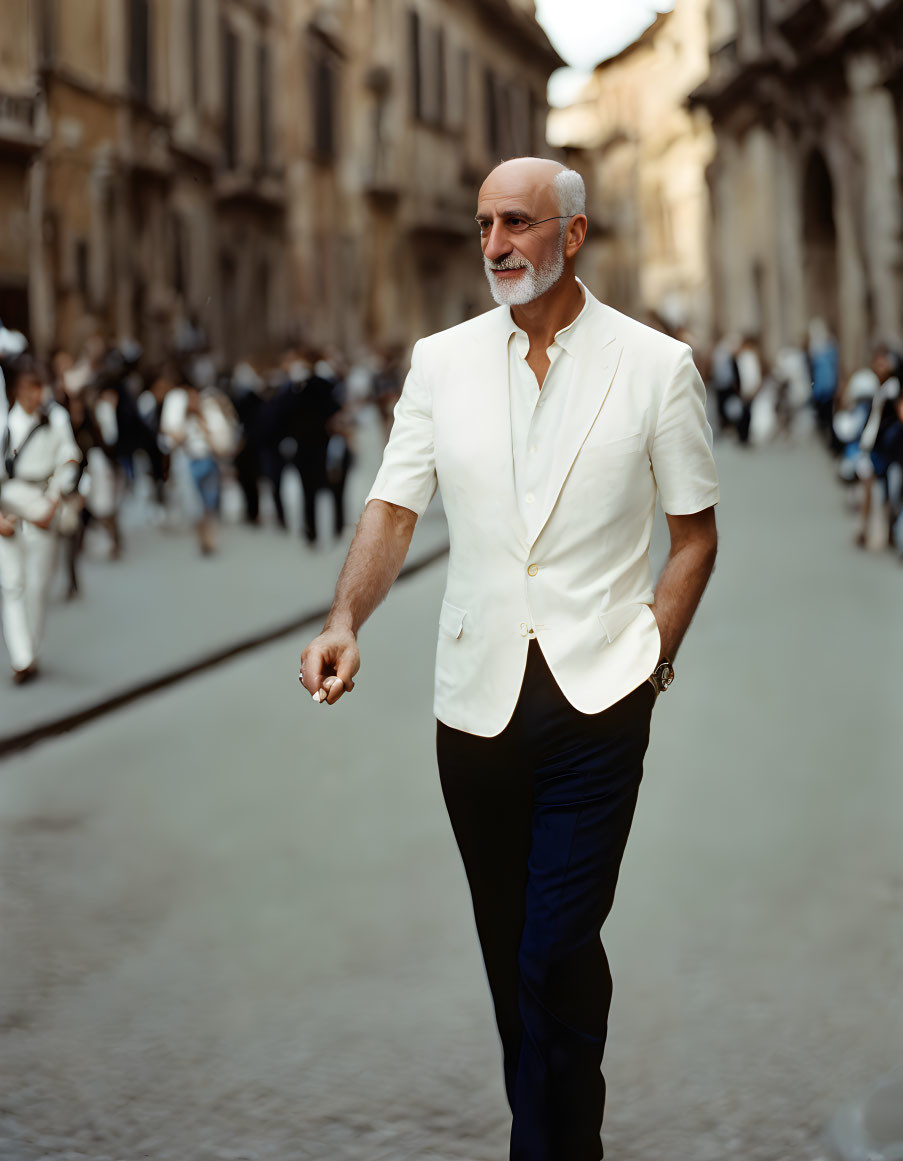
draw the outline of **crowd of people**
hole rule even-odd
[[[303,495],[301,533],[308,546],[324,539],[317,521],[317,497],[325,491],[331,498],[331,536],[340,537],[346,525],[345,492],[355,453],[355,429],[361,407],[375,406],[387,437],[401,385],[401,349],[384,350],[352,366],[337,352],[297,346],[285,352],[277,366],[262,370],[243,360],[226,373],[219,372],[202,344],[151,367],[136,343],[110,345],[93,333],[78,353],[57,349],[46,363],[34,358],[25,335],[0,325],[0,595],[3,633],[17,686],[36,679],[50,589],[63,556],[69,599],[79,593],[79,562],[89,527],[106,535],[113,560],[123,552],[120,507],[139,478],[150,483],[149,519],[162,522],[176,506],[194,527],[199,553],[215,554],[225,473],[236,481],[247,523],[260,524],[262,491],[268,491],[276,525],[288,531],[281,481],[286,470],[297,470]]]
[[[169,361],[149,366],[137,344],[110,345],[93,333],[78,352],[56,350],[46,364],[33,357],[25,336],[0,324],[0,591],[3,633],[17,685],[35,679],[50,589],[62,555],[69,599],[79,593],[79,562],[89,527],[106,537],[113,560],[124,550],[119,508],[139,477],[150,482],[149,518],[163,522],[175,507],[193,526],[201,555],[216,552],[225,473],[236,482],[246,522],[260,524],[264,491],[277,526],[288,530],[282,484],[285,471],[297,470],[303,497],[300,533],[310,546],[324,538],[317,522],[317,497],[325,491],[331,498],[331,535],[340,536],[346,524],[345,488],[355,455],[355,431],[361,407],[374,406],[387,439],[403,378],[402,349],[386,349],[352,366],[339,352],[297,347],[286,351],[277,366],[264,370],[242,360],[227,373],[218,372],[201,340]],[[746,448],[817,429],[836,458],[839,479],[858,491],[856,544],[871,548],[886,545],[903,554],[903,358],[884,344],[875,348],[869,365],[840,380],[837,342],[823,322],[814,319],[805,342],[784,348],[769,364],[755,335],[720,340],[704,366],[716,429]]]
[[[903,356],[885,343],[875,346],[870,362],[843,379],[840,375],[837,341],[822,320],[814,319],[805,342],[782,349],[770,365],[764,358],[756,336],[725,338],[715,345],[707,372],[710,396],[717,412],[717,425],[723,434],[734,434],[740,445],[748,448],[785,435],[803,435],[815,427],[836,459],[838,479],[858,492],[855,543],[861,548],[888,548],[903,555]]]

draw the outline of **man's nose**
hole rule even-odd
[[[510,253],[512,248],[512,244],[502,221],[498,220],[492,223],[488,233],[483,238],[483,252],[486,258],[492,261],[497,261]]]

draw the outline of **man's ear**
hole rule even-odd
[[[568,225],[565,249],[565,256],[569,259],[575,256],[582,246],[586,238],[588,227],[588,221],[585,215],[581,214],[575,216]]]

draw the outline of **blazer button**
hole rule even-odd
[[[529,625],[525,622],[520,623],[520,631],[522,636],[526,637],[529,633]]]
[[[539,571],[539,567],[536,563],[532,563],[527,567],[527,572],[530,577],[535,577]]]

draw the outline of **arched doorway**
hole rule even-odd
[[[822,318],[835,336],[838,332],[839,314],[837,240],[834,207],[834,193],[833,182],[826,162],[820,151],[814,149],[808,159],[804,175],[803,198],[804,274],[807,307],[809,319]]]

